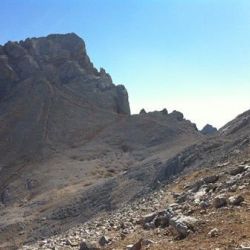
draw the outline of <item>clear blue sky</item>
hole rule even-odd
[[[0,45],[10,40],[20,40],[28,37],[43,36],[52,33],[60,33],[75,32],[85,40],[89,56],[97,68],[104,67],[111,75],[115,83],[125,85],[129,92],[132,113],[136,113],[142,108],[148,110],[159,110],[165,107],[170,111],[174,109],[182,111],[186,118],[190,119],[200,127],[206,123],[210,123],[219,127],[245,110],[250,108],[250,0],[245,0],[1,0],[0,19]]]

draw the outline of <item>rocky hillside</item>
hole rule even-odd
[[[82,250],[99,249],[133,250],[158,249],[235,249],[249,249],[250,243],[249,218],[250,200],[250,184],[249,180],[250,170],[250,146],[248,142],[249,134],[244,126],[237,131],[238,139],[236,140],[227,135],[210,138],[205,141],[186,148],[180,153],[164,162],[155,162],[153,168],[150,164],[131,169],[117,180],[128,193],[133,187],[133,182],[126,186],[122,185],[129,179],[138,180],[136,185],[139,189],[142,185],[137,185],[144,183],[148,188],[148,192],[143,192],[135,199],[113,211],[106,212],[84,223],[80,223],[64,233],[38,241],[34,244],[27,244],[21,249],[78,249]],[[232,126],[241,122],[244,113],[228,124]],[[121,191],[119,195],[124,195]],[[150,179],[153,175],[155,178]]]
[[[192,172],[186,173],[174,179],[166,185],[163,185],[153,192],[140,198],[133,202],[124,206],[116,211],[104,214],[83,224],[80,224],[61,234],[39,241],[34,244],[23,246],[22,250],[47,249],[64,249],[91,250],[95,249],[138,250],[153,249],[157,250],[198,249],[210,250],[215,249],[249,249],[250,243],[249,217],[250,187],[249,177],[250,175],[250,160],[246,154],[241,154],[241,162],[232,158],[226,162],[221,162],[209,168],[196,169]]]
[[[213,249],[223,242],[214,240],[215,244],[207,245],[211,235],[215,239],[225,231],[228,238],[230,233],[223,230],[229,225],[224,221],[232,215],[234,223],[239,218],[232,247],[247,243],[237,238],[246,228],[242,221],[248,221],[249,183],[249,135],[250,128],[249,111],[242,114],[211,136],[205,136],[197,130],[196,126],[177,111],[170,113],[166,110],[147,113],[144,109],[137,115],[131,115],[126,89],[121,85],[116,86],[104,69],[96,70],[87,55],[83,40],[73,33],[64,35],[52,35],[42,38],[34,38],[19,42],[9,42],[0,48],[0,219],[0,249],[97,249],[101,248],[138,250],[143,249],[192,249],[193,239],[197,250],[201,241],[205,242],[202,249]],[[221,223],[224,228],[219,228],[219,224],[213,225],[220,216],[224,216]],[[218,211],[215,200],[223,202]],[[88,243],[95,241],[96,246],[91,248]],[[250,232],[246,231],[242,237],[248,238]],[[154,212],[150,217],[144,216],[149,212]],[[223,214],[224,207],[229,210]]]
[[[10,248],[64,231],[80,221],[84,222],[101,212],[110,211],[150,191],[155,184],[160,168],[170,159],[181,152],[187,147],[202,141],[203,137],[194,124],[184,118],[182,113],[175,111],[169,114],[166,109],[157,112],[143,113],[139,115],[130,115],[127,90],[121,85],[116,86],[104,69],[97,71],[89,60],[83,40],[73,33],[64,35],[51,35],[47,37],[27,39],[20,42],[10,42],[0,47],[0,84],[1,88],[0,105],[0,211],[1,221],[0,248]],[[182,170],[181,167],[166,174],[165,179]]]

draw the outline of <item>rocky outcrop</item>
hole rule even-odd
[[[0,47],[0,147],[2,164],[10,159],[14,160],[20,158],[25,159],[39,155],[50,148],[67,147],[76,142],[83,141],[115,120],[118,115],[130,115],[130,110],[127,91],[123,85],[114,85],[110,76],[102,67],[99,71],[94,67],[87,54],[84,41],[74,33],[62,35],[50,35],[46,37],[28,39],[18,42],[9,42]]]
[[[213,134],[217,132],[217,129],[211,125],[209,124],[206,125],[202,128],[201,133],[205,135],[209,135]]]
[[[140,115],[148,113],[144,110],[146,109],[141,109],[139,113]]]
[[[184,119],[184,115],[180,112],[175,110],[171,113],[169,114],[176,119],[178,121],[182,121]]]

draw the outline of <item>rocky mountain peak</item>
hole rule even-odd
[[[0,147],[10,152],[7,148],[12,148],[17,146],[17,150],[11,150],[11,152],[26,154],[32,152],[37,151],[36,147],[43,145],[45,141],[54,144],[64,144],[73,143],[77,137],[80,141],[87,138],[96,131],[104,127],[109,123],[113,121],[118,114],[127,115],[131,114],[128,99],[128,93],[123,85],[115,85],[110,76],[102,67],[99,71],[94,67],[87,54],[84,41],[74,33],[68,34],[53,34],[46,37],[31,38],[18,42],[11,41],[0,47],[0,90],[1,126],[0,136],[1,140]],[[32,148],[27,151],[26,146]],[[11,115],[14,112],[16,116]],[[24,148],[22,144],[26,145]]]
[[[62,35],[56,34],[38,38],[29,38],[24,41],[16,42],[7,42],[0,50],[0,62],[2,65],[1,69],[5,72],[4,76],[5,80],[22,80],[38,74],[39,73],[43,76],[50,77],[56,73],[60,76],[62,72],[61,81],[70,80],[74,76],[94,76],[104,78],[108,78],[110,84],[112,84],[112,80],[104,70],[98,71],[91,62],[87,54],[84,41],[74,33]],[[12,77],[15,73],[16,77]]]
[[[209,135],[213,134],[217,132],[217,128],[216,128],[209,124],[207,124],[202,128],[201,133],[205,135]]]

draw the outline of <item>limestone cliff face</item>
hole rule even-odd
[[[86,52],[84,41],[74,33],[62,35],[50,35],[46,37],[26,39],[20,42],[9,42],[0,47],[0,149],[2,158],[14,158],[19,157],[28,158],[35,153],[50,149],[54,150],[58,147],[65,147],[82,142],[92,136],[120,115],[130,115],[130,110],[127,91],[123,85],[114,85],[110,76],[102,68],[99,72],[91,62]]]

